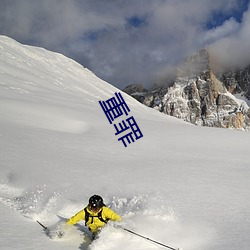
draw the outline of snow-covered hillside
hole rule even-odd
[[[143,135],[143,137],[125,147],[115,134],[114,127],[110,125],[99,103],[113,97],[119,90],[98,78],[92,73],[75,62],[61,55],[40,48],[24,46],[9,38],[0,36],[0,201],[1,220],[0,249],[48,249],[133,250],[140,249],[147,250],[164,248],[108,224],[99,237],[92,245],[83,234],[81,227],[74,227],[66,233],[65,238],[50,240],[35,221],[39,220],[51,227],[60,220],[57,215],[67,218],[79,211],[87,204],[89,196],[96,193],[102,195],[107,205],[123,217],[123,226],[138,233],[175,248],[180,247],[186,250],[210,250],[214,249],[227,250],[248,250],[250,246],[250,200],[250,181],[249,150],[250,136],[248,132],[199,127],[191,125],[153,110],[142,105],[124,93],[122,94]]]

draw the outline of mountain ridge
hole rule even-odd
[[[206,49],[202,49],[185,60],[176,70],[176,77],[171,85],[154,86],[153,89],[140,91],[143,88],[139,85],[132,85],[125,88],[124,91],[129,94],[142,103],[159,111],[168,115],[176,117],[188,122],[198,125],[213,127],[231,128],[248,130],[250,126],[250,110],[247,103],[250,96],[250,66],[245,69],[237,69],[229,71],[220,72],[213,68],[209,51]]]

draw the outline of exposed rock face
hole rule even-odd
[[[124,92],[132,96],[137,100],[138,100],[138,101],[143,103],[144,99],[145,99],[144,96],[148,90],[144,89],[143,85],[139,84],[132,84],[128,86],[123,89]]]
[[[249,100],[250,100],[250,66],[249,66],[244,69],[231,70],[218,75],[218,79],[224,83],[227,88],[229,92],[234,94],[241,93]]]
[[[235,97],[232,93],[243,93],[243,88],[245,96],[249,96],[249,71],[242,71],[225,73],[220,75],[220,80],[212,71],[209,64],[209,54],[207,50],[201,50],[196,54],[188,58],[184,63],[177,71],[177,77],[171,87],[154,88],[149,91],[137,91],[136,95],[141,97],[136,99],[148,106],[167,114],[179,118],[197,125],[228,128],[247,129],[250,127],[250,110],[246,102]],[[130,94],[134,97],[134,92]]]

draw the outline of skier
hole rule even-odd
[[[110,220],[119,222],[121,221],[121,217],[109,208],[105,206],[105,205],[101,196],[98,195],[94,195],[89,198],[89,203],[86,207],[70,218],[67,222],[67,224],[71,225],[75,224],[81,220],[85,220],[85,224],[89,229],[92,233],[92,238],[94,239],[97,235],[101,228],[104,227],[106,223]]]

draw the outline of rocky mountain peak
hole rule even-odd
[[[125,91],[147,106],[154,108],[168,115],[174,116],[197,125],[216,127],[244,129],[250,128],[250,111],[249,107],[245,101],[237,98],[232,94],[241,92],[245,94],[248,93],[250,82],[249,71],[245,70],[215,74],[212,68],[210,57],[208,50],[203,49],[189,57],[178,67],[176,79],[171,86],[167,86],[155,87],[148,91],[145,90],[141,91],[131,92]]]
[[[207,74],[206,73],[209,69],[210,71],[210,65],[209,54],[207,50],[206,49],[202,49],[193,55],[189,57],[178,67],[177,72],[177,77],[193,77],[197,75]]]

